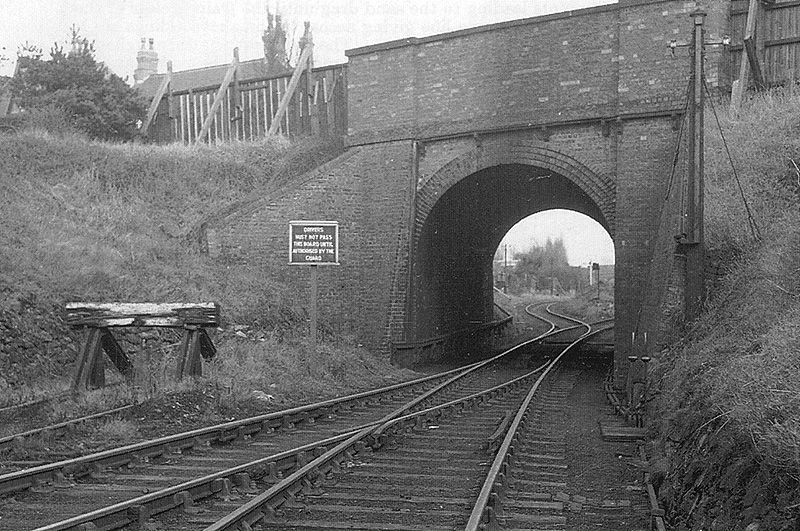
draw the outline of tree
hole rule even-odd
[[[551,278],[557,279],[560,286],[566,290],[578,283],[579,268],[569,266],[567,254],[563,239],[559,238],[553,240],[548,238],[544,246],[535,245],[523,253],[517,253],[514,257],[518,260],[513,273],[516,278],[515,284],[521,289],[535,288],[538,281],[538,289],[550,290],[554,284]]]
[[[56,107],[62,110],[73,125],[93,138],[105,140],[129,140],[136,135],[136,122],[144,116],[146,103],[122,78],[110,72],[104,64],[96,62],[94,43],[80,36],[78,29],[73,26],[70,50],[65,52],[64,48],[56,43],[50,51],[50,59],[43,60],[41,52],[19,54],[18,71],[12,82],[12,88],[18,105],[24,110]]]

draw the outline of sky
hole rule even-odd
[[[94,40],[98,58],[120,77],[132,76],[142,37],[153,38],[160,60],[160,72],[165,70],[167,60],[172,60],[175,71],[231,62],[233,47],[239,47],[241,60],[255,59],[263,54],[261,35],[267,24],[267,9],[280,12],[286,21],[287,30],[296,34],[295,42],[301,36],[304,21],[310,21],[315,45],[315,65],[321,66],[346,62],[344,50],[407,37],[420,37],[487,24],[612,3],[608,0],[2,0],[3,14],[0,18],[0,52],[13,59],[19,46],[27,42],[40,46],[47,53],[54,42],[64,43],[69,38],[71,25],[75,24],[88,39]],[[9,60],[0,70],[2,74],[11,75],[13,68]]]
[[[508,256],[512,257],[515,252],[524,252],[535,246],[544,246],[548,238],[555,240],[560,238],[564,240],[569,264],[573,266],[585,266],[591,262],[607,265],[615,263],[614,247],[610,236],[601,225],[589,217],[574,211],[555,209],[531,215],[517,223],[505,236],[500,245],[501,249],[508,244]]]
[[[613,3],[609,0],[2,0],[3,14],[0,18],[0,55],[9,59],[0,63],[0,75],[11,75],[17,51],[25,42],[41,47],[47,55],[54,42],[63,44],[68,40],[73,23],[82,35],[95,43],[96,57],[118,75],[131,81],[142,38],[153,38],[159,57],[159,71],[164,72],[169,59],[176,71],[231,62],[234,47],[238,47],[241,60],[257,59],[263,55],[261,35],[267,24],[267,10],[281,13],[291,41],[295,43],[302,33],[304,20],[310,22],[313,35],[315,66],[321,66],[347,62],[344,50],[409,37],[421,37],[488,24]],[[563,236],[571,265],[582,265],[594,260],[604,264],[613,262],[613,247],[605,230],[587,217],[550,211],[523,222],[509,233],[507,242],[524,249],[532,239],[542,244],[548,238]]]

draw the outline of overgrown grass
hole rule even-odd
[[[385,386],[408,379],[415,374],[411,371],[392,367],[386,362],[360,348],[322,344],[313,350],[308,343],[291,343],[268,340],[261,342],[231,340],[226,343],[224,354],[207,366],[208,378],[225,386],[226,394],[222,401],[231,404],[251,403],[255,401],[273,401],[277,403],[302,403],[354,392],[368,388]]]
[[[46,112],[30,116],[17,135],[0,136],[0,326],[20,337],[15,345],[0,351],[0,389],[19,398],[41,394],[43,389],[64,388],[78,342],[50,338],[67,333],[57,315],[67,300],[175,302],[212,300],[221,303],[224,323],[246,325],[248,338],[235,337],[229,326],[214,339],[219,352],[214,360],[204,362],[204,376],[195,381],[175,382],[176,356],[180,335],[166,330],[132,353],[135,374],[132,381],[55,404],[37,422],[55,422],[146,399],[151,406],[177,418],[176,429],[208,423],[254,411],[264,411],[394,383],[414,376],[414,372],[398,369],[339,336],[313,350],[301,339],[306,325],[305,311],[294,292],[272,280],[270,272],[247,264],[218,261],[201,254],[189,236],[203,219],[260,197],[289,180],[337,156],[343,148],[336,142],[271,138],[255,142],[208,146],[110,144],[89,141]],[[97,423],[78,432],[92,430],[93,444],[115,443],[144,435],[128,420]],[[169,403],[168,395],[180,397],[181,404]]]
[[[738,112],[731,112],[726,101],[718,101],[706,111],[706,200],[705,204],[706,232],[709,247],[726,251],[731,255],[754,250],[753,236],[749,229],[747,205],[759,230],[768,238],[780,231],[786,213],[797,210],[800,191],[800,100],[800,90],[777,89],[773,91],[758,94],[742,105]],[[713,109],[719,118],[724,133],[720,135]],[[736,170],[735,174],[728,156],[730,151]],[[723,135],[728,145],[727,151],[723,140]]]
[[[780,91],[757,96],[734,115],[717,105],[744,194],[763,239],[758,242],[750,232],[744,202],[714,123],[713,113],[707,111],[706,206],[709,247],[740,258],[708,302],[703,316],[689,328],[673,330],[674,345],[659,357],[662,424],[659,429],[671,438],[682,439],[702,426],[729,427],[749,439],[765,463],[800,473],[800,324],[800,169],[794,165],[800,161],[800,94]]]
[[[222,284],[216,264],[209,264],[185,238],[202,219],[226,207],[255,198],[272,187],[337,155],[339,146],[308,141],[293,143],[281,138],[264,139],[255,143],[237,143],[220,146],[188,146],[118,145],[90,142],[76,135],[55,136],[35,130],[0,138],[0,187],[1,193],[0,272],[17,283],[29,283],[61,299],[110,298],[152,300],[172,300],[221,295],[213,290]],[[232,278],[225,287],[237,286],[240,279]]]
[[[13,317],[32,322],[31,312],[45,321],[68,300],[179,302],[213,300],[222,304],[224,319],[288,335],[306,316],[293,293],[271,280],[269,272],[247,264],[220,263],[201,254],[189,235],[201,221],[219,211],[259,198],[270,190],[340,154],[342,147],[336,142],[266,138],[257,142],[207,146],[96,143],[59,126],[57,113],[52,119],[56,134],[42,129],[49,116],[31,116],[25,129],[17,135],[0,136],[0,311],[11,311]],[[0,360],[0,386],[17,386],[21,378],[13,377],[36,365],[44,378],[66,369],[58,355],[21,355],[16,360]],[[57,359],[52,367],[45,367],[47,359]],[[18,329],[25,323],[15,322],[11,328]]]

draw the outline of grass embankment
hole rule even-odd
[[[655,402],[651,409],[665,476],[659,492],[676,529],[793,529],[800,510],[800,316],[800,97],[784,91],[757,96],[737,113],[728,112],[727,103],[716,105],[741,184],[739,189],[711,109],[706,113],[706,214],[708,247],[725,256],[737,257],[726,276],[711,294],[701,318],[684,328],[671,330],[670,347],[660,354],[653,387]],[[761,235],[760,242],[750,229],[743,195]]]
[[[201,220],[214,213],[258,197],[278,185],[340,154],[342,147],[334,143],[273,139],[216,146],[188,146],[121,145],[93,142],[66,130],[47,134],[39,127],[48,117],[34,116],[33,126],[17,134],[0,136],[0,383],[0,405],[65,388],[80,338],[64,326],[60,316],[65,301],[99,301],[156,302],[215,301],[221,304],[226,331],[217,334],[218,358],[205,367],[206,376],[197,384],[176,384],[173,379],[177,333],[165,332],[150,337],[144,348],[138,335],[128,338],[139,346],[133,360],[138,373],[132,387],[108,397],[72,406],[61,405],[50,413],[53,419],[85,413],[139,397],[155,398],[166,390],[198,389],[214,395],[215,417],[232,414],[229,407],[253,403],[253,390],[275,398],[256,400],[258,406],[295,403],[376,386],[408,376],[342,339],[328,336],[318,352],[311,352],[302,341],[307,316],[296,295],[270,279],[270,272],[246,263],[222,262],[201,254],[188,236]]]

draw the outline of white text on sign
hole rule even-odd
[[[290,225],[290,264],[338,264],[338,222],[292,221]]]

